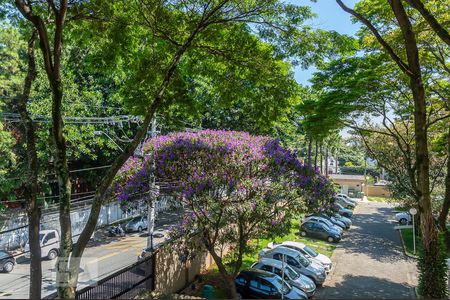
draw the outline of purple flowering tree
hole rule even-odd
[[[170,187],[164,191],[173,195],[182,203],[183,213],[178,224],[171,229],[171,236],[180,240],[176,245],[182,260],[188,259],[195,255],[194,236],[200,236],[201,245],[210,253],[218,267],[220,273],[229,287],[230,297],[236,298],[234,280],[242,265],[242,257],[248,249],[248,241],[263,236],[278,235],[290,229],[290,220],[301,211],[314,211],[328,206],[333,196],[333,188],[331,183],[316,171],[305,165],[290,151],[281,147],[277,141],[265,136],[253,136],[245,132],[204,130],[196,133],[175,133],[148,140],[144,148],[146,153],[153,153],[143,160],[131,158],[118,174],[114,192],[122,206],[127,207],[133,204],[136,195],[140,195],[148,191],[152,161],[149,157],[153,157],[156,168],[155,174],[157,181],[171,183]],[[221,253],[224,247],[229,247],[234,255],[231,264],[224,263]]]

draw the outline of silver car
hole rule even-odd
[[[251,266],[252,268],[264,270],[276,274],[282,278],[283,272],[282,270],[284,269],[284,277],[287,282],[291,285],[296,287],[302,290],[310,297],[314,295],[316,288],[314,281],[308,277],[304,275],[299,273],[293,269],[289,265],[278,260],[267,258],[261,258],[259,261]]]
[[[330,259],[326,256],[322,254],[318,253],[311,248],[304,244],[304,243],[292,241],[285,241],[280,243],[272,242],[267,245],[267,248],[272,249],[281,246],[289,248],[296,250],[300,252],[307,258],[318,263],[322,264],[324,267],[326,272],[328,273],[331,271],[332,267],[332,263]]]
[[[148,228],[148,221],[147,216],[138,216],[136,217],[135,217],[127,223],[125,227],[125,231],[130,232],[140,232],[143,230]]]
[[[298,251],[293,249],[282,246],[278,246],[273,249],[263,249],[259,254],[259,259],[264,258],[269,258],[281,261],[285,260],[284,261],[296,271],[311,278],[316,285],[320,285],[324,282],[326,277],[326,273],[324,267],[320,264],[316,262],[310,260]]]

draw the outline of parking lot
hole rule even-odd
[[[318,290],[315,298],[382,298],[386,299],[393,298],[416,298],[413,287],[417,285],[417,272],[414,260],[404,255],[399,232],[393,229],[394,224],[392,224],[393,209],[388,203],[368,202],[361,202],[355,210],[352,228],[343,240],[339,243],[332,256],[334,266],[333,270],[327,277],[322,289]]]

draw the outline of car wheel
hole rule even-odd
[[[138,232],[142,232],[142,227],[140,225],[138,228]]]
[[[406,225],[407,223],[407,219],[405,218],[403,218],[399,220],[399,223],[402,225]]]
[[[306,237],[306,235],[307,235],[305,231],[300,231],[300,235],[304,237]]]
[[[334,242],[334,238],[330,236],[327,238],[327,240],[328,242],[333,243]]]
[[[9,273],[13,270],[14,266],[15,265],[11,262],[6,262],[4,266],[3,265],[3,270],[8,273]]]
[[[55,250],[50,250],[47,256],[48,259],[50,260],[54,260],[57,256],[57,251]]]

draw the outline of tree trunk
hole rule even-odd
[[[104,201],[104,197],[116,174],[127,160],[134,152],[140,142],[144,137],[156,111],[162,103],[165,92],[168,87],[182,57],[193,41],[197,34],[201,31],[200,25],[186,40],[184,44],[179,47],[173,57],[170,65],[169,65],[164,78],[155,97],[146,114],[145,118],[141,127],[136,134],[131,143],[127,146],[122,154],[113,162],[112,166],[104,176],[100,182],[99,186],[96,191],[87,222],[80,235],[76,244],[74,245],[69,267],[71,277],[66,280],[71,282],[68,286],[75,286],[78,280],[81,258],[89,240],[96,227],[97,221],[101,210],[101,206]],[[69,288],[65,293],[70,296],[75,295],[75,288]]]
[[[328,156],[329,154],[328,147],[326,147],[325,152],[325,176],[329,177],[328,176],[329,171],[328,168]]]
[[[308,137],[308,143],[307,158],[307,162],[308,166],[311,166],[312,156],[312,138],[310,137]]]
[[[228,287],[227,295],[231,298],[229,299],[237,299],[237,293],[235,284],[234,279],[232,275],[228,274],[224,265],[222,259],[215,251],[213,247],[215,246],[211,245],[205,245],[212,257],[217,266],[220,273],[225,281],[225,282]]]
[[[320,162],[320,174],[323,174],[323,169],[324,171],[323,164],[323,143],[321,142],[319,146]]]
[[[421,209],[421,226],[424,256],[427,267],[421,269],[421,292],[425,298],[440,298],[445,295],[445,290],[442,291],[442,281],[441,274],[434,269],[438,267],[440,257],[439,252],[438,233],[433,219],[430,190],[429,161],[427,125],[427,113],[426,108],[425,93],[420,66],[419,53],[415,36],[411,23],[402,4],[401,0],[390,0],[390,4],[402,31],[404,39],[408,62],[410,84],[414,101],[414,119],[416,168],[417,172],[417,195],[420,200],[419,205]]]
[[[316,139],[315,144],[315,150],[314,163],[314,167],[317,168],[318,156],[318,142]]]
[[[60,247],[57,262],[57,269],[56,280],[58,287],[58,296],[65,299],[67,298],[71,299],[76,296],[70,291],[77,287],[67,286],[70,281],[71,275],[69,271],[69,261],[72,248],[72,232],[70,212],[71,185],[67,160],[66,143],[63,133],[63,122],[61,114],[61,108],[63,96],[63,87],[60,78],[52,78],[51,84],[53,97],[52,114],[52,133],[54,152],[54,167],[58,182],[59,190],[59,206],[60,236]]]
[[[338,155],[336,150],[335,159],[335,172],[337,175],[338,171]]]
[[[445,241],[447,253],[450,253],[450,232],[446,225],[448,215],[450,207],[450,127],[449,125],[447,140],[447,170],[445,182],[445,194],[443,206],[440,212],[438,220],[439,225],[445,236]]]
[[[25,197],[27,201],[28,229],[28,243],[30,247],[30,276],[29,299],[37,299],[41,298],[42,275],[41,256],[41,250],[39,236],[40,221],[41,213],[39,205],[37,201],[38,187],[38,160],[36,148],[36,144],[35,127],[27,109],[27,103],[30,95],[32,83],[35,79],[36,75],[35,57],[34,50],[36,34],[34,30],[28,44],[28,68],[26,77],[24,83],[23,94],[18,98],[17,108],[21,117],[25,132],[27,160],[28,160],[27,180],[25,184]]]

